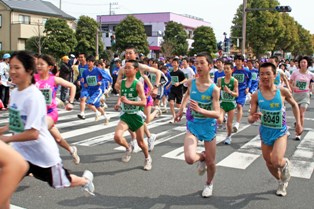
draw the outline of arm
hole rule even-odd
[[[186,84],[188,89],[187,90],[183,97],[180,107],[180,108],[176,115],[175,120],[176,121],[178,122],[182,120],[181,119],[183,115],[183,111],[187,104],[189,97],[190,99],[190,95],[191,81],[193,80],[188,80]]]
[[[233,91],[230,92],[231,95],[235,97],[238,97],[238,82],[235,78],[234,81],[234,87]]]
[[[247,76],[248,74],[247,87],[245,91],[247,95],[249,92],[250,87],[251,89],[252,80],[252,76],[250,71],[248,69]]]
[[[150,90],[152,91],[154,87],[153,86],[147,75],[143,74],[145,75],[142,75],[143,79],[144,79],[144,81]]]
[[[300,113],[298,104],[297,103],[292,96],[290,92],[286,89],[282,87],[279,89],[281,90],[281,94],[284,96],[286,101],[291,105],[294,116],[296,121],[296,125],[295,129],[297,134],[300,135],[303,131],[303,127],[301,125]]]
[[[137,83],[136,88],[138,95],[139,96],[141,100],[139,101],[132,101],[128,100],[125,96],[121,96],[121,102],[122,102],[126,104],[138,106],[143,106],[143,108],[146,104],[146,97],[144,91],[144,89],[142,83],[138,82]]]
[[[142,75],[145,71],[147,72],[154,73],[156,76],[156,82],[152,92],[152,96],[154,97],[157,96],[158,92],[158,88],[160,84],[161,73],[160,70],[157,69],[143,64],[139,64],[139,69]]]
[[[217,82],[217,87],[220,88],[221,88],[221,78],[218,78],[218,81],[216,78]],[[236,79],[235,78],[235,80],[236,80]],[[216,82],[215,81],[215,83],[216,83]]]
[[[2,188],[0,191],[0,207],[4,206],[4,208],[9,208],[10,203],[10,199],[13,193],[16,189],[19,183],[24,176],[26,172],[28,169],[28,165],[21,155],[7,145],[0,141],[0,171],[1,169],[0,176],[0,188]]]
[[[73,108],[73,104],[76,92],[76,86],[74,84],[59,77],[55,77],[55,83],[64,87],[69,88],[70,88],[69,102],[66,106],[67,111],[68,110],[72,110]]]
[[[287,87],[290,92],[292,92],[291,89],[291,87],[287,78],[285,74],[280,72],[280,76],[283,81]]]
[[[248,117],[248,122],[252,124],[253,123],[260,119],[261,115],[261,113],[259,112],[257,112],[258,104],[258,96],[256,91],[252,96],[251,99],[250,106],[251,104],[250,115]]]
[[[33,128],[26,130],[20,133],[15,134],[11,136],[0,136],[0,140],[7,143],[14,142],[22,142],[26,141],[37,140],[39,136],[39,131]]]
[[[121,105],[121,94],[118,98],[117,102],[114,107],[115,110],[118,111]],[[118,81],[117,80],[115,87],[116,85],[116,90],[119,91],[120,91],[121,86],[121,82],[122,80]]]
[[[118,88],[120,91],[119,83],[118,85],[119,81],[121,81],[122,80],[124,72],[124,67],[121,67],[118,72],[118,74],[116,82],[114,86],[114,87],[119,93]]]

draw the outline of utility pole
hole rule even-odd
[[[243,55],[245,54],[246,38],[246,12],[247,4],[247,0],[243,0],[243,8],[242,23],[242,38],[241,53]]]
[[[61,7],[62,3],[62,0],[59,0],[59,7],[60,11],[61,9],[62,5]]]
[[[110,2],[109,5],[109,15],[113,15],[114,14],[113,9],[118,9],[116,8],[112,8],[112,5],[118,5],[118,3],[116,2]]]
[[[96,33],[96,60],[99,60],[99,29],[97,26]]]

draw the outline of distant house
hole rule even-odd
[[[98,15],[97,20],[100,24],[103,35],[103,41],[106,47],[109,48],[111,47],[111,40],[115,33],[115,29],[116,25],[120,23],[128,15],[132,15],[143,22],[149,45],[151,51],[158,53],[160,50],[161,44],[163,40],[162,36],[163,36],[167,22],[171,21],[176,22],[182,24],[188,36],[187,40],[190,48],[193,41],[193,33],[196,28],[202,26],[207,26],[211,27],[211,23],[207,22],[200,18],[194,16],[188,15],[183,15],[177,14],[170,12],[161,12],[159,13],[148,13],[128,14],[106,15]]]
[[[51,3],[46,1],[38,0],[0,0],[0,50],[24,50],[26,41],[29,37],[43,35],[44,25],[46,21],[50,18],[61,18],[65,19],[71,28],[75,27],[75,18],[67,14],[61,10]]]

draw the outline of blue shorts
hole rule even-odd
[[[245,89],[244,91],[240,91],[239,89],[239,95],[236,99],[236,103],[242,106],[244,106],[246,99]]]
[[[188,119],[186,126],[187,126],[187,130],[197,138],[198,140],[208,142],[212,141],[216,136],[216,128],[217,130],[216,124],[216,120],[214,119],[193,119],[193,121],[189,121]]]
[[[284,126],[280,129],[275,129],[262,126],[260,126],[259,130],[261,141],[262,139],[263,144],[270,146],[273,146],[276,140],[281,137],[285,135],[288,131],[287,126]]]
[[[99,89],[95,92],[89,92],[89,96],[90,96],[86,103],[92,105],[93,105],[97,108],[98,107],[100,107],[100,100],[103,93],[104,92],[100,89]]]
[[[84,86],[81,90],[80,94],[80,98],[84,98],[84,97],[88,98],[89,96],[89,95],[87,90]]]

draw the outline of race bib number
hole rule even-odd
[[[171,81],[172,85],[173,85],[178,82],[179,82],[179,80],[178,76],[171,76]]]
[[[270,111],[262,110],[262,114],[261,121],[263,126],[271,128],[282,128],[282,112],[280,111]]]
[[[133,105],[122,103],[121,102],[121,107],[123,112],[130,114],[134,114],[138,112],[140,108],[140,106]],[[139,101],[139,98],[128,98],[129,100],[134,101]]]
[[[85,69],[86,68],[80,68],[79,71],[80,77],[83,77],[83,73]]]
[[[227,102],[234,101],[235,97],[225,91],[222,90],[221,93],[221,98],[223,102]]]
[[[9,108],[9,129],[14,132],[19,132],[19,133],[24,131],[24,124],[21,118],[20,113],[18,110],[11,108]]]
[[[233,77],[237,79],[239,83],[243,83],[244,81],[244,74],[233,74]]]
[[[307,86],[307,82],[303,81],[296,81],[296,87],[300,88],[298,89],[301,90],[306,90]]]
[[[207,110],[211,110],[211,102],[209,103],[204,103],[198,102],[198,106],[203,109]],[[202,119],[207,118],[202,114],[193,110],[191,110],[191,113],[194,118],[197,118]]]
[[[154,85],[156,84],[156,75],[154,74],[150,74],[150,80],[153,86]]]
[[[255,80],[253,81],[257,80],[257,73],[253,73],[251,74],[252,76],[252,80]]]
[[[88,81],[86,81],[89,87],[90,86],[96,86],[97,84],[97,80],[96,76],[89,76],[85,79]]]
[[[49,87],[49,89],[40,89],[40,90],[42,93],[44,97],[46,104],[46,105],[50,105],[52,102],[52,91]]]

